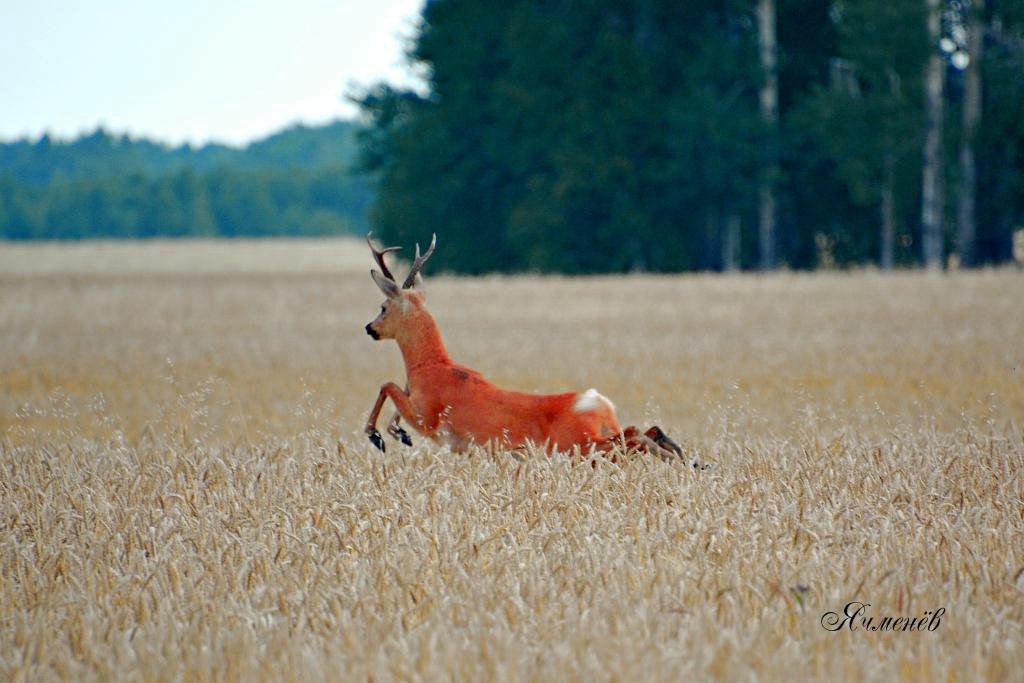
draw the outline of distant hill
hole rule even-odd
[[[172,146],[147,139],[115,134],[101,128],[67,142],[45,135],[38,139],[0,143],[0,237],[23,239],[197,235],[228,236],[322,234],[364,231],[367,209],[374,195],[370,178],[355,170],[360,126],[352,121],[337,121],[321,126],[294,126],[241,148],[212,143],[201,147]]]
[[[251,170],[273,170],[301,168],[307,170],[337,167],[352,168],[357,155],[359,125],[354,122],[341,120],[321,126],[296,125],[240,148],[214,143],[195,148],[190,145],[172,146],[147,139],[114,134],[102,128],[69,141],[59,141],[45,135],[34,141],[24,139],[0,144],[0,175],[8,171],[20,180],[34,184],[44,184],[58,177],[72,178],[88,176],[121,175],[133,172],[158,174],[190,168],[199,172],[208,171],[220,166]]]

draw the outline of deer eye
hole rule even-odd
[[[386,310],[385,306],[382,305],[381,308],[381,315],[382,315],[386,314]]]

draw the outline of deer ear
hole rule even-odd
[[[377,285],[386,296],[390,299],[396,299],[400,297],[400,288],[395,282],[379,273],[377,270],[373,269],[371,272],[371,276]]]

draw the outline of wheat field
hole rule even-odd
[[[396,346],[364,335],[383,298],[367,275],[372,259],[359,241],[0,245],[0,674],[2,680],[576,680],[1024,680],[1024,274],[1014,271],[655,276],[458,278],[427,273],[427,296],[453,357],[509,388],[550,392],[595,387],[615,401],[622,424],[659,424],[711,468],[702,472],[633,455],[615,463],[541,454],[453,453],[416,437],[412,449],[390,441],[386,455],[373,449],[360,430],[382,381],[405,379]]]

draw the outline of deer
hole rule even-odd
[[[397,410],[385,429],[390,436],[408,446],[413,444],[410,436],[400,425],[403,420],[419,433],[442,445],[446,444],[455,452],[463,452],[474,444],[513,451],[541,445],[548,452],[595,452],[607,454],[617,448],[659,456],[663,460],[684,459],[683,450],[658,425],[641,432],[636,426],[620,427],[613,403],[595,389],[544,395],[502,389],[485,379],[481,373],[453,361],[447,351],[437,324],[425,305],[425,296],[419,287],[421,270],[436,248],[436,233],[422,256],[417,242],[415,258],[401,286],[385,263],[385,256],[401,247],[375,248],[370,233],[365,236],[378,269],[371,269],[371,277],[385,297],[379,315],[364,328],[374,340],[396,340],[404,362],[407,380],[404,387],[392,381],[382,384],[364,430],[374,447],[386,453],[386,445],[377,425],[381,411],[389,399]]]

